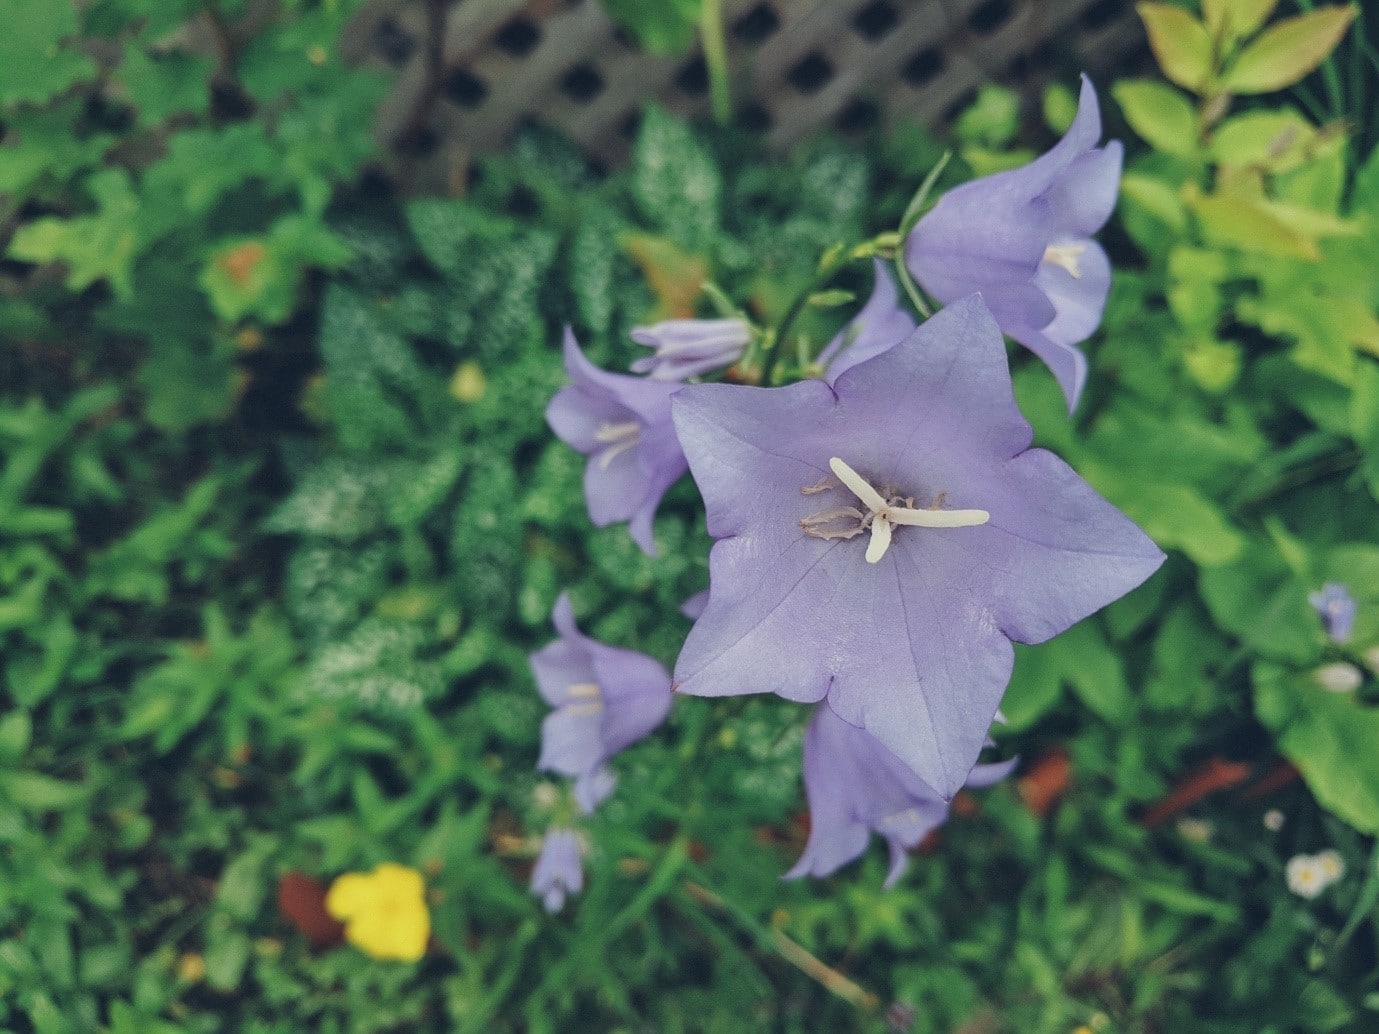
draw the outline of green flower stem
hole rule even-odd
[[[702,43],[709,81],[711,106],[715,120],[721,125],[729,124],[732,114],[732,107],[721,0],[701,0],[700,23]]]
[[[841,269],[850,264],[873,256],[878,250],[877,240],[871,240],[850,248],[839,244],[831,248],[821,257],[814,277],[794,298],[776,327],[767,332],[768,340],[763,343],[766,350],[760,383],[770,385],[780,353],[791,329],[814,295],[828,283]],[[813,359],[806,344],[798,352],[801,368],[807,367]]]

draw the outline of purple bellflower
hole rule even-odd
[[[678,690],[705,697],[770,691],[796,702],[827,701],[841,718],[870,732],[945,800],[964,784],[981,748],[1012,670],[1012,640],[1030,644],[1045,641],[1143,582],[1165,559],[1153,542],[1055,455],[1029,447],[1033,433],[1015,404],[1001,331],[976,295],[938,313],[900,344],[845,371],[833,385],[814,379],[774,389],[712,383],[685,387],[674,401],[674,421],[705,504],[711,548],[709,604],[688,635],[675,669]]]
[[[581,860],[581,848],[578,835],[571,829],[557,827],[548,830],[543,840],[541,851],[532,873],[530,887],[532,893],[541,898],[548,913],[554,914],[562,909],[568,895],[580,893],[583,886],[583,872]]]
[[[804,777],[812,825],[803,855],[785,877],[827,876],[864,852],[873,831],[884,837],[889,845],[891,864],[885,887],[894,886],[909,863],[907,852],[947,819],[949,804],[873,736],[839,718],[826,703],[818,707],[806,731],[804,743]],[[1019,759],[975,766],[965,782],[968,787],[988,786],[1007,776]]]
[[[1337,643],[1344,643],[1351,637],[1356,611],[1356,602],[1345,585],[1335,582],[1328,582],[1323,585],[1321,590],[1310,593],[1308,599],[1323,621],[1330,639]]]
[[[1003,331],[1038,355],[1054,373],[1072,410],[1084,384],[1087,363],[1075,345],[1089,337],[1099,325],[1111,282],[1111,267],[1104,250],[1090,237],[1108,220],[1117,199],[1123,152],[1118,140],[1097,149],[1101,126],[1096,92],[1084,75],[1077,114],[1067,133],[1051,150],[1025,166],[978,179],[951,190],[915,225],[905,244],[905,263],[919,285],[946,305],[979,290]]]
[[[670,676],[659,662],[643,654],[602,644],[582,634],[576,625],[568,594],[559,596],[552,617],[560,638],[530,656],[530,663],[542,696],[555,709],[544,719],[538,768],[576,778],[574,793],[583,811],[591,812],[613,789],[613,779],[605,764],[612,756],[646,735],[663,721],[671,706]]]
[[[875,281],[873,291],[867,302],[857,315],[819,354],[818,363],[826,370],[826,378],[831,384],[847,369],[887,350],[908,336],[916,327],[915,321],[899,303],[897,287],[881,260],[874,260]]]
[[[657,381],[681,381],[732,365],[742,357],[751,339],[751,328],[744,320],[735,318],[709,320],[697,319],[676,319],[633,328],[629,334],[635,343],[656,349],[654,354],[637,359],[631,366],[633,372],[646,374],[649,379]]]
[[[592,522],[598,527],[629,520],[631,537],[649,555],[655,555],[651,521],[665,491],[688,469],[670,420],[670,398],[681,384],[611,373],[593,366],[583,354],[568,326],[564,338],[564,361],[571,383],[554,395],[546,410],[546,419],[556,435],[579,452],[589,457],[584,480],[586,501]]]

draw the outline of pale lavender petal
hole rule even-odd
[[[573,778],[597,765],[604,759],[600,734],[601,720],[600,715],[589,710],[580,710],[580,705],[558,707],[545,717],[542,725],[541,750],[537,765],[538,770],[556,772]]]
[[[728,366],[740,359],[751,339],[751,329],[745,321],[735,318],[709,320],[689,319],[670,320],[651,325],[633,328],[630,335],[637,344],[654,348],[656,354],[636,360],[631,368],[634,372],[645,373],[653,380],[674,381]]]
[[[1329,638],[1334,642],[1343,643],[1349,640],[1352,634],[1357,607],[1356,601],[1343,583],[1329,582],[1324,584],[1321,590],[1308,594],[1309,602],[1323,620]]]
[[[1111,284],[1112,270],[1106,253],[1095,241],[1084,239],[1072,243],[1081,249],[1074,259],[1078,275],[1074,277],[1069,270],[1051,263],[1044,263],[1035,279],[1036,284],[1052,302],[1056,311],[1055,319],[1041,331],[1050,340],[1071,345],[1084,341],[1099,327]]]
[[[567,895],[579,893],[583,886],[583,874],[579,841],[573,829],[553,828],[547,832],[531,878],[530,886],[532,893],[541,898],[548,912],[554,913],[563,908]]]
[[[573,792],[577,803],[585,814],[592,814],[597,808],[616,788],[616,775],[605,765],[601,765],[579,775],[574,784]]]
[[[1051,186],[1045,196],[1049,203],[1057,233],[1066,237],[1085,238],[1100,230],[1109,219],[1117,203],[1123,160],[1123,145],[1118,141],[1110,141],[1105,147],[1092,150],[1077,157]]]
[[[818,363],[827,369],[827,379],[832,383],[845,370],[877,355],[895,345],[915,329],[916,322],[901,305],[897,288],[889,272],[880,260],[874,260],[874,288],[866,304],[853,320],[819,354]]]
[[[692,621],[699,619],[707,605],[709,597],[708,589],[706,589],[694,594],[683,602],[680,608],[681,613]]]

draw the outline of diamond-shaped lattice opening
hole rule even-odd
[[[415,39],[405,31],[392,19],[386,19],[377,25],[373,33],[372,46],[376,54],[389,64],[396,66],[404,65],[415,52],[417,44]]]
[[[1107,27],[1119,18],[1125,10],[1125,0],[1099,0],[1087,8],[1079,20],[1079,24],[1085,31],[1094,32]]]
[[[697,55],[680,70],[675,79],[676,86],[684,92],[692,96],[701,96],[707,93],[709,85],[707,67],[703,57]]]
[[[862,9],[852,18],[852,24],[857,33],[867,40],[878,41],[888,35],[895,28],[900,18],[892,3],[887,0],[875,0]]]
[[[478,107],[488,95],[488,87],[484,81],[465,68],[455,68],[446,78],[443,88],[444,97],[462,108],[471,109]]]
[[[560,80],[560,89],[568,97],[577,103],[589,103],[603,91],[604,79],[592,65],[585,63],[570,68]]]
[[[877,125],[880,118],[880,111],[876,102],[863,98],[857,98],[844,107],[835,120],[836,127],[841,133],[852,135],[865,133]]]
[[[541,40],[541,30],[527,18],[517,17],[510,20],[500,27],[493,38],[494,45],[504,52],[514,57],[523,57],[532,51]]]
[[[924,87],[937,78],[943,71],[945,63],[942,52],[934,48],[928,48],[917,52],[907,59],[901,70],[903,78],[912,86],[918,88]]]
[[[773,120],[769,111],[758,103],[749,103],[740,110],[739,118],[742,126],[749,131],[756,133],[763,133],[769,130],[773,124]]]
[[[813,51],[805,56],[790,69],[786,76],[787,80],[795,89],[804,94],[812,94],[823,88],[834,76],[833,66],[819,51]]]
[[[760,45],[778,29],[780,24],[779,18],[769,3],[760,3],[747,12],[735,22],[732,28],[733,35],[744,44],[753,46]]]
[[[996,31],[1009,20],[1013,13],[1013,9],[1009,0],[988,0],[972,12],[968,19],[968,25],[973,32],[979,35],[986,35]]]

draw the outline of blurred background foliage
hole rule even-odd
[[[1276,81],[1250,76],[1250,48],[1313,6],[1238,0],[1142,7],[1163,76],[1102,84],[1109,124],[1130,148],[1119,217],[1106,236],[1118,273],[1081,408],[1071,421],[1045,368],[1013,352],[1017,394],[1037,433],[1172,554],[1150,584],[1048,645],[1020,651],[1000,746],[1026,759],[1016,780],[960,805],[900,888],[883,893],[879,852],[825,882],[779,883],[804,841],[799,712],[772,699],[678,700],[668,728],[619,759],[621,789],[589,824],[589,886],[560,916],[547,917],[525,886],[547,813],[533,766],[543,710],[525,665],[565,587],[590,634],[672,661],[688,626],[677,606],[706,583],[707,533],[689,480],[674,489],[655,528],[662,557],[646,559],[620,528],[591,529],[581,499],[582,460],[550,436],[541,412],[563,379],[556,334],[567,321],[604,366],[626,367],[633,324],[707,309],[708,279],[766,323],[812,278],[821,252],[892,227],[944,148],[914,127],[767,156],[743,128],[693,129],[649,107],[628,169],[603,175],[553,133],[531,130],[479,164],[464,198],[402,198],[378,174],[368,128],[386,82],[340,64],[335,41],[355,2],[288,0],[263,19],[233,0],[0,1],[0,216],[6,252],[0,290],[0,1030],[57,1032],[531,1030],[1336,1031],[1378,1028],[1379,632],[1379,203],[1374,26],[1353,8],[1268,45]],[[418,867],[428,879],[435,941],[421,964],[380,963],[311,932],[310,883],[388,860]],[[991,86],[958,121],[944,186],[1026,160],[1068,123],[1073,96],[1061,85],[1034,99]],[[1313,901],[1288,892],[1285,862],[1324,847],[1339,851],[1347,873]],[[1360,603],[1353,637],[1332,643],[1306,594],[1341,580]],[[703,10],[676,3],[677,35],[648,46],[685,46]],[[846,312],[817,308],[798,330],[825,341]],[[1350,664],[1360,688],[1331,693],[1316,671]],[[862,268],[834,285],[866,295]]]

